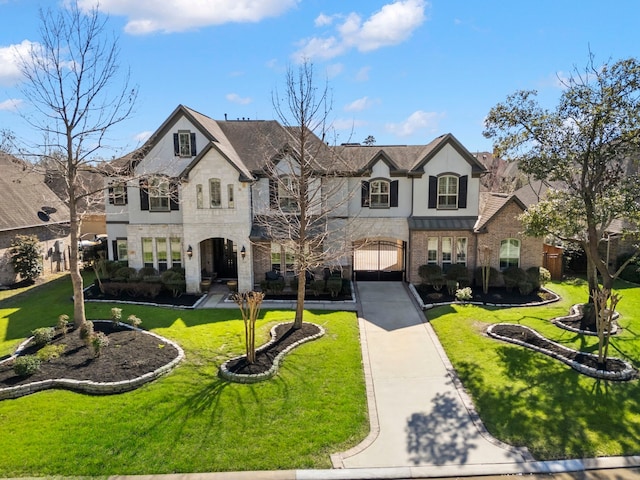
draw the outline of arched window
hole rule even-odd
[[[439,177],[438,178],[438,184],[437,209],[458,209],[458,177],[451,175],[444,175]]]
[[[518,267],[520,259],[520,240],[512,238],[501,241],[500,248],[499,259],[500,269],[503,270],[509,267],[513,266]]]
[[[370,207],[381,207],[388,208],[390,203],[390,182],[386,180],[374,180],[370,182]]]

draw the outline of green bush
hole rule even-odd
[[[128,267],[122,267],[116,270],[111,278],[117,282],[126,282],[137,278],[137,272],[134,268]]]
[[[42,348],[36,353],[36,357],[42,361],[42,362],[46,362],[56,358],[59,358],[66,349],[66,345],[62,344],[57,345],[47,345]]]
[[[111,278],[115,276],[115,271],[116,273],[119,269],[124,268],[128,266],[128,263],[125,261],[120,261],[106,260],[105,263],[105,268],[107,272],[108,277]]]
[[[454,296],[459,286],[458,282],[455,280],[446,280],[447,292],[448,290],[449,295]]]
[[[341,278],[332,277],[327,280],[327,288],[329,291],[332,297],[337,297],[340,293],[342,290],[342,283],[343,283]]]
[[[314,280],[311,284],[310,286],[311,290],[315,296],[318,296],[323,293],[325,288],[325,284],[324,280]]]
[[[58,318],[57,326],[56,327],[60,332],[63,337],[66,336],[69,326],[68,322],[69,318],[69,316],[65,314],[61,314]]]
[[[629,264],[624,268],[619,277],[622,279],[633,283],[640,284],[640,266],[633,264]]]
[[[537,289],[534,284],[530,281],[522,281],[518,283],[518,288],[521,294],[524,295],[528,295],[533,292],[534,289]]]
[[[299,285],[299,278],[297,277],[292,277],[290,281],[290,287],[292,291],[297,292]]]
[[[429,284],[433,286],[434,280],[441,284],[441,280],[443,279],[443,274],[442,270],[440,266],[436,264],[428,264],[419,266],[418,273],[421,278],[423,284]]]
[[[94,326],[93,322],[89,321],[85,321],[80,327],[79,331],[79,335],[81,339],[85,341],[85,343],[89,343],[92,336],[93,336],[94,332]]]
[[[501,285],[501,273],[496,269],[490,266],[489,273],[489,287],[496,287]],[[474,278],[476,286],[483,287],[482,267],[478,267],[475,271]]]
[[[142,322],[142,320],[135,315],[131,314],[133,315],[129,315],[125,321],[125,323],[137,328]]]
[[[42,250],[37,236],[21,235],[16,235],[9,249],[10,260],[14,270],[22,279],[29,280],[33,280],[41,275],[43,270],[42,261]]]
[[[22,377],[32,375],[38,371],[41,365],[41,360],[37,357],[33,355],[23,355],[25,356],[20,356],[15,359],[13,367],[15,374]]]
[[[178,297],[186,291],[186,283],[184,274],[182,273],[182,269],[169,269],[162,273],[161,277],[162,285],[171,292],[174,297]]]
[[[143,267],[137,272],[137,276],[140,280],[144,280],[145,277],[154,277],[159,276],[159,271],[152,267]]]
[[[109,345],[109,338],[102,332],[96,332],[89,338],[89,342],[93,349],[94,355],[95,358],[99,357],[102,353],[103,349]]]
[[[518,267],[512,266],[503,271],[503,276],[506,288],[510,292],[514,288],[521,282],[527,281],[527,275],[524,270]]]
[[[52,341],[55,335],[55,329],[52,327],[42,327],[36,329],[32,331],[33,339],[35,345],[40,346],[46,345]]]
[[[460,285],[460,287],[466,287],[470,285],[470,278],[469,271],[465,265],[461,264],[452,264],[448,270],[446,274],[446,280],[453,280],[457,281]]]

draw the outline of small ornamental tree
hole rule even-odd
[[[242,316],[245,328],[246,363],[250,364],[254,364],[256,359],[255,344],[255,324],[260,311],[260,307],[265,295],[263,292],[249,291],[251,292],[235,293],[232,298],[239,306]]]
[[[37,237],[24,235],[17,235],[12,244],[9,251],[11,257],[11,261],[14,271],[23,279],[32,281],[42,274],[43,269],[41,260],[42,250]]]

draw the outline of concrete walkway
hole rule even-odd
[[[525,450],[516,449],[495,440],[485,431],[469,400],[455,385],[451,366],[443,351],[432,328],[425,320],[424,313],[417,309],[403,284],[399,282],[368,282],[357,284],[361,307],[360,322],[364,362],[368,369],[369,405],[372,418],[372,432],[362,444],[349,451],[333,456],[334,468],[435,467],[434,475],[440,467],[445,467],[442,472],[448,475],[481,470],[473,467],[482,465],[517,464],[532,460]]]

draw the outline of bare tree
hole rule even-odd
[[[271,241],[282,246],[294,255],[294,274],[298,279],[296,311],[293,329],[302,326],[307,273],[320,267],[337,266],[350,249],[350,243],[346,234],[346,213],[347,203],[353,192],[349,192],[345,167],[335,152],[325,141],[328,130],[328,117],[331,107],[327,84],[320,88],[315,84],[312,64],[305,62],[296,69],[288,69],[284,96],[280,96],[277,91],[273,95],[273,103],[278,119],[289,133],[289,142],[278,156],[267,160],[265,169],[270,185],[269,213],[256,219],[256,223],[264,229]]]
[[[45,140],[38,147],[47,164],[54,163],[63,180],[70,213],[70,266],[74,297],[74,324],[80,327],[86,320],[84,305],[83,284],[78,256],[78,244],[82,215],[80,204],[97,191],[83,183],[83,172],[96,170],[94,158],[105,145],[106,135],[114,125],[121,123],[131,115],[138,89],[129,85],[129,71],[121,72],[118,57],[119,50],[116,38],[106,32],[107,18],[100,15],[96,6],[85,13],[73,1],[66,7],[56,11],[40,11],[40,42],[34,45],[27,56],[20,58],[20,67],[23,75],[22,94],[33,109],[33,113],[23,115],[28,123],[40,132]]]

